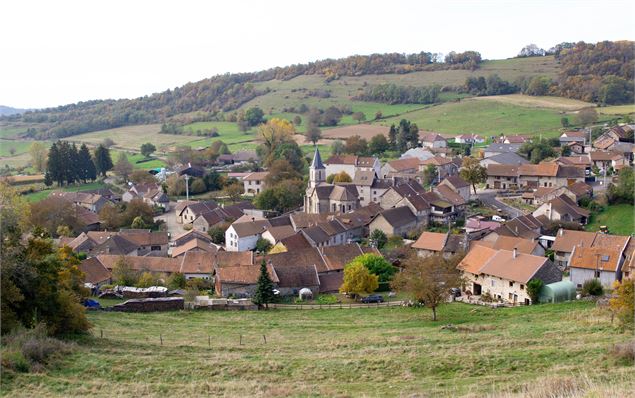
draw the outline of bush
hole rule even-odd
[[[56,360],[67,354],[73,350],[74,345],[47,336],[47,329],[46,325],[42,323],[31,329],[21,329],[13,332],[4,337],[2,343],[3,350],[2,355],[2,369],[10,370],[20,372],[27,372],[41,369],[52,364]]]
[[[614,346],[612,350],[612,353],[615,358],[626,363],[628,365],[633,366],[635,359],[635,340],[633,340],[623,343],[619,343]]]
[[[327,304],[325,305],[331,304],[335,304],[339,301],[335,295],[319,295],[316,300],[318,304]]]
[[[582,289],[582,296],[599,296],[603,295],[604,291],[603,287],[601,283],[598,279],[592,279],[584,282]]]

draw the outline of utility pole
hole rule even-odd
[[[188,183],[190,176],[188,174],[184,174],[184,176],[186,187],[186,200],[189,201],[189,188]]]

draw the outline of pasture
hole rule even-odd
[[[615,204],[606,206],[606,210],[600,213],[593,213],[589,222],[585,230],[594,232],[599,231],[600,226],[607,225],[611,234],[626,235],[632,235],[635,231],[635,207],[630,204]]]
[[[552,96],[531,96],[520,94],[512,94],[508,95],[474,97],[473,100],[489,100],[514,105],[531,108],[537,108],[552,109],[562,111],[578,111],[578,110],[590,107],[595,107],[595,104],[568,98]]]
[[[542,391],[545,396],[562,396],[564,387],[589,396],[626,396],[635,386],[631,365],[620,362],[609,353],[614,344],[630,340],[632,336],[617,332],[607,313],[588,301],[494,310],[457,303],[441,306],[438,321],[432,322],[430,309],[396,307],[388,308],[247,311],[227,312],[205,311],[141,314],[106,312],[91,312],[87,315],[94,326],[91,337],[79,339],[76,352],[68,356],[56,367],[46,372],[29,374],[3,374],[1,395],[14,397],[111,396],[199,396],[203,395],[276,397],[287,396],[465,396],[478,397],[502,394],[525,396],[534,391]]]

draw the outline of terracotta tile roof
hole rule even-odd
[[[254,220],[256,221],[238,222],[234,222],[231,226],[239,237],[245,237],[260,234],[270,227],[270,223],[266,220]]]
[[[553,251],[569,253],[573,251],[574,246],[591,247],[597,234],[593,232],[580,231],[560,229],[556,234],[555,240],[552,247]]]
[[[578,198],[586,195],[590,195],[593,191],[593,188],[589,185],[583,182],[579,181],[567,187],[570,191],[574,193]]]
[[[583,168],[577,166],[573,166],[557,165],[557,172],[556,177],[563,178],[585,178],[585,173]]]
[[[218,251],[218,247],[212,244],[208,241],[197,239],[199,238],[195,238],[185,242],[183,245],[177,246],[172,249],[171,256],[173,257],[177,257],[193,250],[198,250],[203,251],[207,253],[214,253]]]
[[[423,232],[417,240],[411,246],[412,248],[417,249],[427,250],[440,252],[444,248],[448,234],[446,233]]]
[[[470,249],[465,257],[460,262],[457,267],[463,271],[478,275],[481,269],[497,251],[488,247],[484,245],[476,245]]]
[[[123,257],[133,270],[138,271],[160,272],[171,273],[180,272],[182,258],[175,258],[153,257],[146,256],[142,257],[136,256],[102,255],[99,255],[95,257],[108,269],[111,270],[120,259]]]
[[[390,209],[382,211],[380,214],[393,228],[397,228],[408,224],[416,221],[416,216],[412,212],[409,207],[405,206]]]
[[[199,252],[189,251],[184,253],[181,264],[180,271],[178,272],[185,274],[212,274],[214,267],[214,258],[207,252]]]
[[[514,259],[512,251],[502,250],[498,250],[480,270],[480,273],[498,277],[504,279],[523,283],[527,283],[540,269],[549,260],[545,257],[530,255],[528,254],[518,253]]]
[[[342,270],[346,264],[350,262],[355,258],[361,255],[368,253],[363,251],[359,244],[355,243],[350,244],[333,246],[329,246],[321,248],[323,258],[329,271],[338,270]],[[371,253],[382,256],[377,249],[373,249],[373,251],[368,251]]]
[[[330,215],[325,213],[319,214],[296,213],[292,213],[290,217],[292,224],[296,230],[301,229],[307,228],[321,222],[327,221]]]
[[[208,242],[212,242],[210,236],[206,233],[193,229],[181,234],[173,239],[176,246],[182,245],[188,241],[193,239],[197,239]]]
[[[619,264],[621,258],[620,251],[614,249],[603,247],[584,247],[576,246],[571,255],[569,264],[571,268],[580,268],[597,270],[615,272]]]
[[[203,201],[191,203],[182,208],[182,210],[176,214],[180,214],[184,212],[186,208],[196,216],[197,216],[203,213],[211,211],[220,206],[214,201]]]
[[[597,235],[591,247],[596,247],[609,248],[613,250],[617,250],[621,252],[627,245],[630,239],[630,236],[611,235],[605,234],[597,234]]]
[[[457,206],[462,205],[466,203],[465,199],[449,187],[445,185],[439,185],[434,189],[440,196],[448,202],[452,204]]]
[[[264,181],[269,174],[268,170],[264,172],[253,172],[244,177],[243,176],[243,181]]]
[[[573,165],[584,166],[589,166],[591,165],[591,161],[589,156],[572,156],[568,157],[561,157],[555,160],[563,164]]]
[[[80,271],[84,272],[84,281],[88,283],[97,284],[105,282],[111,279],[111,272],[103,266],[103,265],[96,257],[92,257],[82,261],[78,267]]]
[[[376,215],[380,213],[382,209],[380,205],[374,202],[370,202],[367,206],[361,207],[357,209],[352,212],[339,215],[335,217],[341,224],[347,230],[364,226],[368,225]]]
[[[567,196],[563,194],[558,197],[554,198],[546,203],[551,205],[552,209],[556,210],[560,215],[567,214],[571,215],[574,219],[581,217],[589,217],[590,213],[589,211],[580,207]]]
[[[587,138],[588,136],[588,134],[586,132],[582,131],[569,131],[561,134],[561,137],[574,137]]]
[[[313,247],[306,248],[299,248],[294,250],[281,253],[272,254],[267,257],[267,260],[271,262],[274,267],[283,266],[310,265],[314,265],[317,267],[318,273],[326,272],[329,270],[319,250]]]
[[[457,189],[462,188],[469,187],[470,185],[458,175],[454,175],[446,177],[443,181],[450,183],[450,184]]]
[[[270,227],[267,228],[267,232],[269,232],[276,242],[296,234],[296,231],[289,225],[282,225],[284,226]]]
[[[421,165],[425,166],[430,165],[441,166],[446,165],[452,163],[452,159],[447,157],[438,156],[434,156],[434,157],[428,159],[420,162]]]
[[[496,164],[487,164],[487,175],[490,176],[518,177],[518,171],[519,167],[501,164],[502,165]]]
[[[286,238],[284,238],[280,241],[285,247],[288,251],[292,251],[300,249],[309,248],[312,246],[307,240],[302,233],[297,233],[293,235]]]
[[[280,266],[274,268],[279,281],[278,285],[281,287],[294,288],[301,288],[315,286],[320,286],[320,280],[318,276],[316,265],[312,264],[310,265]]]
[[[169,237],[167,232],[163,231],[137,231],[121,230],[119,235],[139,246],[162,245],[167,245],[169,241]]]
[[[420,141],[425,142],[446,141],[446,139],[440,135],[436,133],[431,132],[425,133],[426,132],[419,134],[420,140]]]
[[[503,236],[499,236],[497,240],[493,242],[490,247],[496,250],[505,250],[512,251],[515,247],[519,253],[532,254],[533,251],[539,246],[539,242],[536,240],[525,239],[517,237]],[[476,240],[475,244],[481,244],[482,242]]]
[[[357,170],[353,179],[353,184],[354,184],[358,186],[372,186],[375,179],[375,172],[371,170],[367,170],[363,171],[361,170]]]
[[[340,287],[343,282],[343,272],[330,272],[332,273],[322,274],[319,275],[320,285],[320,293],[325,293],[338,292]]]
[[[590,157],[592,161],[605,161],[618,160],[623,159],[623,155],[619,153],[607,151],[593,151],[590,153]]]
[[[193,204],[198,203],[195,201],[179,200],[175,206],[175,212],[178,216],[188,205]]]
[[[416,158],[404,158],[402,159],[393,160],[386,163],[393,169],[398,172],[409,170],[418,170],[421,161]]]
[[[532,164],[524,164],[519,166],[518,171],[519,176],[546,176],[555,177],[558,172],[558,164],[550,162],[544,162],[546,163]]]
[[[213,257],[215,266],[220,267],[224,267],[240,265],[254,265],[254,259],[253,252],[249,251],[241,252],[219,251],[212,255]]]
[[[411,180],[404,183],[399,184],[393,187],[394,190],[403,197],[425,192],[425,188],[420,184],[413,180]]]
[[[369,167],[373,166],[375,162],[376,158],[370,157],[360,157],[353,155],[333,155],[324,163],[328,165],[331,164],[341,164],[358,166]]]

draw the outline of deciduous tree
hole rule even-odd
[[[487,169],[481,165],[478,159],[469,157],[463,157],[462,167],[460,171],[460,177],[464,180],[472,185],[475,195],[476,193],[476,184],[484,183],[487,179]]]
[[[153,144],[148,142],[141,145],[140,150],[141,154],[145,157],[148,158],[153,153],[156,151],[156,146]]]
[[[361,294],[374,292],[379,287],[378,283],[379,277],[370,273],[370,271],[360,262],[353,262],[355,263],[350,263],[345,266],[344,271],[343,282],[339,290],[342,293],[346,293],[351,294],[355,297]]]
[[[35,169],[39,172],[44,172],[46,168],[46,163],[48,150],[45,145],[45,144],[39,141],[34,141],[29,148],[29,152],[31,159],[32,164]]]
[[[116,163],[114,167],[114,171],[116,175],[120,177],[124,182],[128,182],[128,179],[133,170],[133,165],[129,161],[127,156],[124,152],[120,152]]]

